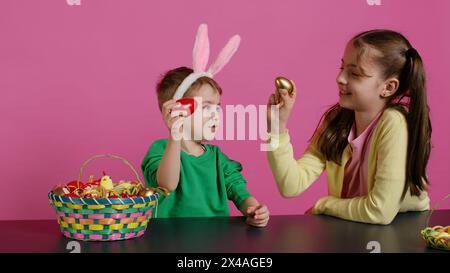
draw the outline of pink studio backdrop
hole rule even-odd
[[[217,77],[223,88],[222,104],[264,105],[277,75],[283,75],[296,80],[300,93],[289,125],[296,157],[301,155],[323,111],[338,99],[335,79],[346,42],[356,33],[373,28],[390,28],[405,33],[423,56],[428,74],[429,98],[433,128],[433,149],[428,170],[432,185],[429,191],[433,204],[450,192],[448,179],[450,172],[449,116],[450,90],[449,70],[450,66],[450,0],[381,0],[381,6],[369,6],[365,0],[331,1],[327,0],[283,1],[210,1],[82,0],[80,6],[69,6],[65,0],[38,1],[32,0],[2,0],[0,6],[0,117],[1,123],[0,146],[1,193],[0,204],[0,219],[45,219],[55,217],[46,196],[53,185],[75,179],[84,160],[95,154],[110,153],[124,156],[139,170],[142,159],[152,141],[168,136],[157,107],[154,87],[159,75],[168,69],[183,65],[190,66],[194,35],[199,23],[209,23],[212,57],[232,34],[239,33],[242,37],[241,47],[230,63]],[[302,214],[320,197],[326,194],[326,178],[325,174],[302,195],[292,199],[283,199],[278,192],[267,162],[265,153],[260,151],[261,140],[253,141],[215,141],[229,157],[242,163],[250,191],[262,202],[268,205],[272,214]],[[100,175],[103,169],[115,179],[132,177],[131,172],[119,162],[106,159],[96,161],[86,169],[85,180],[89,174]],[[443,204],[442,208],[450,208],[450,201]],[[238,211],[232,207],[232,215],[238,215]]]

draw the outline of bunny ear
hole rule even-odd
[[[213,75],[217,74],[229,61],[236,51],[238,49],[240,42],[241,39],[239,35],[234,35],[228,42],[225,46],[221,51],[215,61],[210,67],[207,72],[209,72]]]
[[[208,62],[210,50],[208,34],[208,29],[206,24],[201,24],[198,29],[194,46],[193,53],[193,68],[194,72],[203,72],[207,69],[206,68]]]

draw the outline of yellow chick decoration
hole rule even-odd
[[[112,190],[114,187],[113,183],[110,177],[106,175],[102,177],[100,182],[100,186],[101,186],[106,190]]]

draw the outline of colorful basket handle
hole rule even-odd
[[[426,225],[425,227],[426,229],[429,225],[429,223],[431,216],[435,210],[439,208],[443,201],[444,201],[448,198],[450,197],[450,194],[447,194],[445,197],[438,202],[437,203],[434,207],[430,212],[428,216],[426,221]]]
[[[145,185],[139,177],[138,173],[137,172],[133,166],[125,159],[119,156],[110,154],[97,154],[86,160],[82,165],[80,169],[80,172],[77,181],[78,188],[79,187],[79,183],[81,180],[83,173],[84,168],[88,165],[88,163],[95,159],[107,157],[108,158],[116,159],[121,161],[131,169],[135,176],[137,181],[139,181],[145,188]]]

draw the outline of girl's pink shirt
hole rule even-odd
[[[349,135],[348,140],[352,153],[351,157],[347,162],[344,173],[344,180],[341,194],[341,198],[351,198],[359,196],[364,196],[368,194],[368,162],[370,146],[370,142],[374,129],[384,111],[380,111],[374,119],[364,131],[359,136],[355,138],[356,132],[356,125],[354,123]]]

